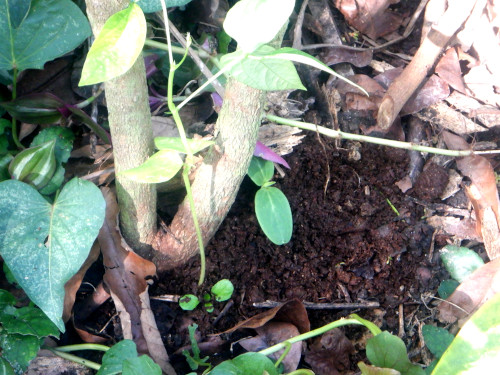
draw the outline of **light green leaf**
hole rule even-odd
[[[297,73],[295,66],[289,61],[281,59],[267,59],[263,58],[264,55],[273,51],[272,47],[265,45],[259,48],[254,54],[248,55],[243,59],[241,59],[244,55],[237,51],[236,53],[223,56],[221,59],[221,66],[227,66],[232,65],[228,73],[241,82],[257,89],[269,91],[279,90],[298,89],[306,90],[301,81]]]
[[[371,338],[367,341],[366,352],[367,357],[374,366],[385,368],[391,368],[397,370],[403,375],[424,375],[423,369],[418,366],[411,363],[408,358],[406,348],[404,342],[399,337],[392,335],[386,331],[383,332]]]
[[[163,0],[138,0],[137,3],[140,6],[144,13],[151,13],[155,12],[160,11],[162,10],[161,1]],[[170,7],[183,6],[187,4],[193,0],[165,0],[166,7],[168,8]]]
[[[124,339],[111,347],[108,351],[106,351],[102,359],[102,364],[99,370],[96,375],[113,375],[120,374],[122,371],[124,361],[131,358],[136,358],[138,354],[135,343],[131,340]]]
[[[362,375],[400,375],[400,372],[396,370],[388,368],[384,368],[368,365],[362,362],[358,362],[358,367],[360,368],[361,372]]]
[[[472,316],[464,325],[437,364],[432,373],[434,375],[463,374],[492,374],[497,372],[500,361],[500,313],[500,293],[497,293],[476,312]]]
[[[178,171],[182,168],[183,162],[177,151],[167,150],[160,150],[149,158],[148,160],[138,167],[121,172],[121,175],[138,182],[145,183],[157,183],[166,182],[176,175]]]
[[[185,154],[187,153],[180,137],[156,137],[154,140],[156,148],[160,150],[172,150],[180,152]],[[187,143],[188,143],[192,153],[195,154],[200,151],[214,144],[214,142],[209,140],[203,139],[186,139]]]
[[[33,187],[15,180],[0,182],[0,253],[17,281],[32,301],[39,306],[63,333],[65,329],[62,317],[65,283],[77,272],[85,260],[104,220],[105,202],[99,189],[90,182],[74,178],[65,185],[53,205],[49,204]]]
[[[144,14],[139,6],[135,3],[131,2],[127,8],[111,16],[106,22],[104,26],[94,42],[88,54],[82,72],[82,76],[78,86],[90,85],[110,80],[123,74],[129,70],[135,62],[141,53],[146,36],[147,28]]]
[[[247,173],[254,183],[259,186],[262,186],[272,178],[274,173],[274,163],[271,161],[263,159],[259,157],[253,156]]]
[[[232,295],[234,290],[234,287],[231,281],[227,279],[223,279],[214,284],[214,285],[211,289],[211,293],[216,296],[215,297],[216,301],[220,302],[225,301],[231,298]]]
[[[161,375],[162,371],[159,365],[154,362],[150,357],[146,355],[141,355],[143,356],[132,358],[126,359],[123,363],[123,370],[122,375]]]
[[[190,294],[186,294],[180,298],[179,303],[180,307],[184,310],[190,311],[194,309],[198,306],[199,302],[199,298],[194,295]]]
[[[2,349],[2,357],[9,362],[17,375],[23,374],[27,369],[30,361],[35,358],[39,349],[41,344],[41,340],[34,336],[28,335],[21,335],[17,334],[7,335],[2,334],[0,337],[0,346]]]
[[[480,256],[474,251],[466,247],[461,247],[450,245],[448,245],[440,250],[440,256],[447,271],[450,273],[451,277],[461,283],[464,280],[477,269],[485,264]]]
[[[289,18],[293,10],[295,4],[295,0],[241,0],[232,7],[227,14],[223,26],[226,33],[238,42],[238,48],[246,52],[250,53],[257,49],[260,45],[265,44],[271,41]]]
[[[291,211],[289,203],[286,197],[278,188],[272,187],[260,188],[255,197],[255,210],[258,221],[263,231],[270,240],[277,245],[281,245],[289,242],[291,238],[293,227],[293,223]]]
[[[30,7],[30,0],[2,0],[0,4],[0,69],[10,70],[14,68],[21,70],[33,68],[42,70],[45,63],[73,50],[92,34],[90,26],[86,18],[76,4],[69,0],[33,0]]]
[[[308,65],[314,67],[334,76],[346,82],[360,90],[368,96],[368,94],[365,89],[346,78],[337,73],[321,61],[318,59],[302,51],[292,48],[288,47],[284,47],[273,52],[264,57],[266,59],[283,59],[300,63]]]

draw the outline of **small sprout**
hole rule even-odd
[[[200,301],[199,300],[195,295],[190,294],[186,294],[179,300],[179,304],[182,309],[190,311],[196,308]]]
[[[206,310],[208,313],[212,313],[214,311],[214,307],[212,303],[210,302],[208,302],[204,304],[204,306]]]
[[[206,302],[212,301],[211,300],[211,295],[209,293],[205,293],[203,296],[203,300]]]
[[[211,293],[215,296],[215,300],[219,302],[225,301],[231,298],[234,288],[233,284],[227,279],[223,279],[219,281],[211,288]]]

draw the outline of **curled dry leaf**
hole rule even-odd
[[[373,39],[376,39],[381,36],[386,35],[396,30],[402,24],[402,18],[398,15],[387,10],[391,4],[397,3],[400,0],[336,0],[335,5],[345,17],[348,23],[356,28],[361,32]]]
[[[441,302],[438,307],[439,311],[439,318],[442,322],[453,323],[460,319],[468,318],[471,315],[488,300],[497,293],[500,293],[500,259],[495,259],[479,268],[460,284],[450,297],[445,301]]]
[[[460,91],[461,93],[465,93],[465,85],[461,70],[460,63],[457,51],[455,48],[450,48],[441,58],[435,68],[436,73],[452,87],[456,90]]]
[[[168,356],[164,346],[153,315],[149,305],[148,282],[156,273],[156,268],[153,263],[140,257],[131,250],[127,250],[127,246],[122,238],[118,228],[118,207],[114,193],[108,188],[101,188],[106,201],[106,218],[98,237],[103,256],[103,261],[105,269],[104,282],[108,287],[120,317],[123,331],[125,338],[135,340],[138,352],[142,354],[149,354],[167,374],[176,374],[168,361]]]
[[[350,367],[350,362],[349,355],[354,353],[354,346],[353,345],[344,334],[342,330],[337,328],[327,332],[313,342],[305,356],[305,360],[312,368],[315,374],[320,375],[334,375],[344,373],[344,371]]]

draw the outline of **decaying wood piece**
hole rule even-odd
[[[457,0],[449,1],[448,8],[436,25],[431,28],[411,62],[404,70],[402,74],[390,85],[381,103],[377,117],[377,126],[383,130],[388,130],[401,110],[404,105],[416,90],[422,83],[431,71],[442,51],[448,44],[453,36],[465,22],[475,6],[476,1],[469,1],[465,2]],[[428,6],[429,6],[436,0],[432,0]]]
[[[142,258],[133,252],[124,241],[119,231],[117,219],[119,211],[115,196],[109,188],[101,188],[106,201],[106,218],[98,236],[98,240],[103,254],[103,263],[106,270],[103,279],[109,289],[121,321],[124,338],[133,340],[136,344],[138,353],[150,355],[167,375],[176,375],[175,371],[169,362],[168,355],[162,341],[149,303],[148,282],[156,273],[156,266],[151,262]]]

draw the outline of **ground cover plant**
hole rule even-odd
[[[225,219],[246,173],[259,186],[254,203],[256,219],[270,242],[284,247],[274,258],[280,259],[294,247],[292,218],[297,197],[273,186],[274,162],[286,165],[285,161],[256,140],[262,118],[336,138],[363,141],[421,152],[464,157],[456,162],[459,170],[472,181],[466,191],[478,218],[476,231],[484,241],[487,256],[493,260],[498,252],[493,217],[498,221],[498,195],[492,166],[463,140],[444,133],[447,149],[351,133],[264,112],[264,91],[306,89],[292,62],[304,64],[338,78],[337,90],[359,103],[379,95],[361,76],[348,81],[318,59],[296,48],[280,46],[296,1],[241,0],[225,16],[223,38],[232,38],[239,48],[221,56],[204,56],[218,68],[183,98],[174,96],[176,77],[192,52],[192,38],[175,35],[182,46],[171,45],[169,28],[176,34],[175,26],[166,26],[166,45],[147,39],[146,13],[152,14],[149,22],[168,25],[166,7],[184,7],[191,1],[144,1],[116,4],[87,1],[86,12],[96,38],[86,56],[79,81],[80,87],[104,82],[109,125],[103,127],[94,112],[90,116],[81,109],[89,105],[95,109],[101,90],[94,90],[76,104],[45,92],[18,96],[18,80],[28,68],[41,69],[46,62],[70,52],[90,36],[89,23],[76,4],[68,0],[24,1],[1,4],[0,78],[4,87],[1,118],[2,178],[0,185],[0,212],[1,254],[5,273],[40,309],[15,308],[15,297],[2,291],[2,364],[8,373],[23,373],[45,337],[64,333],[84,274],[102,252],[103,282],[94,292],[94,299],[112,296],[123,327],[123,336],[136,342],[123,341],[111,347],[94,347],[106,353],[101,364],[90,365],[101,373],[132,373],[142,365],[154,372],[174,373],[150,307],[148,288],[156,275],[171,272],[200,252],[198,286],[186,291],[202,296],[206,312],[223,312],[210,299],[222,302],[230,299],[234,289],[224,274],[234,270],[219,268],[220,275],[208,275],[223,280],[203,294],[207,266],[203,249]],[[68,164],[75,140],[90,130],[89,153],[112,141],[117,194],[106,187],[99,189],[85,178],[69,178]],[[367,326],[374,336],[368,342],[366,353],[371,363],[389,373],[422,373],[421,367],[410,363],[403,341],[355,315],[350,319],[333,322],[330,329],[348,322]],[[153,136],[145,63],[141,56],[144,46],[167,51],[168,74],[154,98],[165,101],[179,136]],[[278,340],[282,346],[245,353],[206,370],[212,373],[281,373],[280,363],[291,356],[293,343],[326,331],[322,330]],[[211,86],[224,98],[213,136],[188,138],[182,111],[195,96]],[[454,302],[464,290],[494,267],[494,261],[486,264],[472,251],[461,248],[446,257],[447,249],[441,251],[443,263],[460,286],[449,298]],[[402,254],[388,251],[373,258],[359,254],[348,261],[357,265],[353,277],[347,274],[344,260],[333,262],[323,272],[331,279],[331,269],[350,288],[358,284],[360,275],[370,281],[369,270],[355,262],[371,263],[378,274]],[[488,355],[472,358],[461,366],[494,358],[498,350],[493,341],[496,321],[491,317],[496,301],[479,308],[492,294],[487,289],[473,306],[467,306],[467,315],[479,309],[470,321],[484,332]],[[177,183],[186,196],[168,225],[156,216],[157,189]],[[445,346],[427,345],[433,354],[440,359],[433,373],[446,373],[449,364],[458,364],[453,359],[473,344],[466,325],[444,354]],[[389,89],[382,99],[376,131],[388,134],[387,119],[395,116],[386,104],[399,98]],[[200,357],[193,328],[188,329],[194,356],[186,355],[192,370],[211,361]],[[338,235],[369,231],[384,237],[382,228],[349,224],[339,229]],[[387,189],[379,191],[385,202],[389,202],[398,219],[410,220],[394,206],[402,203],[385,197]],[[64,126],[47,126],[26,137],[24,130],[28,123],[48,125],[57,122]],[[191,310],[198,298],[192,293],[180,299],[180,306]],[[87,347],[49,349],[62,357],[80,361],[66,352]],[[19,321],[43,328],[27,331],[11,323]],[[265,356],[284,347],[285,353],[273,362]],[[311,373],[307,370],[296,370],[288,361],[284,368],[287,373]],[[361,362],[358,366],[364,374],[380,371]],[[371,216],[376,212],[365,206],[362,216]],[[445,320],[463,316],[449,310]],[[331,175],[328,169],[324,190],[325,198]],[[157,70],[153,54],[147,69]],[[422,328],[425,341],[434,329]],[[23,355],[17,356],[12,348],[18,344]],[[225,88],[215,80],[227,76]],[[288,298],[305,295],[292,290]],[[318,202],[306,196],[306,206]],[[25,54],[31,44],[41,46]],[[453,338],[439,330],[447,342]],[[302,227],[297,225],[296,244]],[[48,18],[55,20],[49,24],[39,20]],[[319,141],[325,155],[328,146]],[[471,258],[477,273],[471,273]],[[301,242],[304,249],[309,246],[308,240]],[[388,362],[387,352],[395,354]]]

